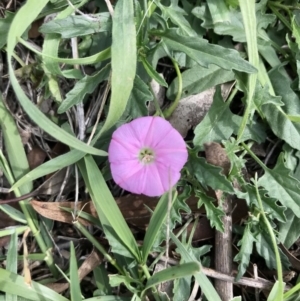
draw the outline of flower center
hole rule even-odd
[[[152,149],[148,148],[144,148],[140,150],[138,157],[140,162],[145,165],[150,164],[154,161],[155,157],[154,151]]]

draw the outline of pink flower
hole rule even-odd
[[[180,178],[180,171],[186,162],[188,157],[186,146],[184,141],[180,134],[173,128],[169,122],[160,117],[141,117],[119,127],[113,134],[111,142],[109,146],[108,155],[112,175],[115,182],[124,189],[133,193],[142,194],[149,196],[159,196],[169,190],[170,186],[174,186]]]

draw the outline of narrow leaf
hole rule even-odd
[[[132,89],[136,71],[136,63],[137,59],[136,46],[136,34],[133,4],[133,0],[119,0],[116,5],[113,17],[112,39],[111,56],[112,73],[111,80],[111,97],[109,110],[107,118],[102,130],[103,133],[114,125],[124,112]]]

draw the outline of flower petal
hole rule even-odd
[[[112,139],[110,145],[109,144],[108,154],[109,154],[108,158],[110,163],[122,162],[125,160],[131,160],[135,159],[138,160],[138,156],[139,150],[140,149],[135,146],[131,145],[126,144],[128,143],[123,143],[118,139]]]
[[[115,182],[124,189],[137,194],[144,194],[150,196],[158,196],[163,194],[176,184],[180,177],[180,171],[188,159],[188,154],[184,140],[178,132],[173,128],[169,122],[160,117],[141,117],[133,121],[118,128],[114,133],[109,148],[109,160],[111,164],[111,172]],[[154,163],[149,164],[142,164],[139,160],[138,156],[141,149],[148,147],[153,150],[155,157]]]

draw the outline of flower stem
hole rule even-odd
[[[177,76],[178,80],[178,91],[176,97],[174,101],[169,108],[167,108],[164,112],[164,116],[167,118],[169,118],[177,107],[179,102],[181,98],[182,92],[182,76],[177,62],[173,59],[171,59],[173,64],[176,71]]]

